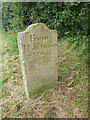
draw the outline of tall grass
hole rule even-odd
[[[3,39],[7,44],[7,48],[6,52],[11,56],[13,55],[17,55],[18,53],[17,39],[17,33],[19,32],[15,31],[11,31],[7,32],[3,31],[2,33],[3,37]],[[2,54],[4,54],[3,52]]]
[[[17,70],[14,70],[15,66],[14,68],[13,63],[16,62],[14,61],[18,59],[19,52],[18,51],[17,39],[17,35],[18,31],[17,30],[5,32],[3,29],[2,34],[2,97],[10,96],[10,91],[7,86],[8,82],[9,81],[13,78],[11,77],[16,77],[16,74]]]
[[[74,106],[79,106],[81,110],[81,113],[82,111],[85,115],[88,113],[84,113],[84,110],[87,111],[88,105],[88,44],[84,45],[83,44],[76,46],[76,43],[70,44],[70,39],[66,39],[66,40],[63,41],[63,40],[59,43],[58,50],[58,57],[59,55],[58,64],[58,75],[59,81],[64,83],[65,86],[69,88],[72,88],[75,96],[74,98],[70,98],[70,101],[74,101],[70,103],[74,104],[72,105]]]

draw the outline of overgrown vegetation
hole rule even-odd
[[[88,104],[88,93],[87,95],[88,88],[87,63],[87,57],[86,55],[82,55],[80,60],[79,52],[75,51],[73,51],[73,45],[70,47],[67,39],[58,43],[58,72],[59,80],[60,80],[57,87],[48,91],[44,92],[44,93],[34,97],[30,99],[30,103],[27,101],[23,84],[22,76],[20,67],[20,63],[18,58],[19,56],[14,54],[15,50],[10,56],[10,52],[7,49],[13,48],[11,47],[6,45],[7,39],[8,38],[3,37],[4,44],[3,47],[3,51],[7,51],[3,56],[3,64],[4,72],[2,68],[3,75],[2,73],[2,89],[3,87],[2,96],[2,102],[1,100],[2,108],[2,116],[5,117],[31,117],[42,117],[46,118],[51,117],[49,118],[58,117],[71,117],[69,118],[76,117],[87,118],[88,116],[88,112],[87,108]]]
[[[75,96],[70,98],[71,104],[76,105],[74,106],[79,106],[80,104],[80,110],[84,109],[88,102],[88,63],[87,65],[88,59],[88,55],[85,53],[88,53],[88,51],[87,46],[80,46],[80,48],[74,49],[75,43],[70,46],[69,45],[68,40],[69,42],[68,38],[67,40],[60,42],[60,49],[57,50],[59,50],[58,53],[59,56],[58,67],[59,68],[58,71],[59,80],[63,82],[62,83],[69,88],[73,88],[73,93]],[[84,51],[85,49],[85,52]]]
[[[40,22],[43,23],[44,23],[51,29],[57,29],[58,33],[58,40],[60,41],[62,37],[63,39],[68,37],[70,45],[74,44],[74,49],[82,49],[82,47],[84,48],[82,52],[79,54],[87,54],[87,50],[86,47],[88,43],[88,38],[89,34],[88,29],[88,13],[89,3],[79,2],[68,2],[70,3],[64,2],[56,2],[58,3],[52,2],[43,2],[45,3],[39,2],[8,2],[2,4],[2,14],[3,22],[2,20],[3,26],[3,28],[10,33],[9,36],[11,35],[15,37],[14,41],[7,39],[10,41],[10,45],[13,42],[15,42],[14,47],[16,48],[17,46],[16,41],[16,35],[12,35],[17,33],[17,31],[23,31],[28,25]]]
[[[31,24],[41,22],[41,23],[45,23],[50,29],[57,29],[59,38],[67,35],[70,36],[74,36],[78,34],[79,35],[88,35],[88,7],[89,3],[76,2],[76,3],[71,2],[67,3],[63,2],[52,3],[47,2],[43,3],[39,2],[24,2],[26,3],[19,2],[21,3],[17,2],[13,3],[12,2],[8,3],[3,3],[2,9],[3,13],[3,27],[7,30],[19,28],[23,28]]]
[[[88,7],[89,3],[78,3],[80,2],[72,3],[67,3],[63,2],[59,3],[38,3],[40,2],[35,3],[9,2],[3,3],[2,9],[3,11],[3,22],[2,45],[3,49],[2,50],[2,98],[4,102],[4,104],[2,101],[2,112],[3,112],[2,116],[4,117],[8,116],[9,117],[44,117],[63,117],[68,116],[73,118],[74,117],[80,117],[84,118],[88,117],[88,111],[87,109],[88,99],[88,47]],[[31,24],[37,23],[38,22],[44,23],[51,29],[57,29],[58,33],[58,83],[58,87],[52,90],[49,90],[52,92],[46,92],[41,96],[38,97],[40,98],[36,98],[37,103],[40,105],[40,109],[39,109],[37,104],[31,107],[29,103],[27,102],[25,96],[26,98],[25,93],[23,89],[22,77],[19,59],[19,54],[17,44],[17,33],[26,29],[27,26]],[[48,101],[52,100],[51,101],[51,103],[55,102],[57,97],[58,98],[56,106],[54,106],[54,104],[48,106]],[[60,110],[55,109],[60,105],[65,107],[62,107],[65,113],[65,115],[62,115],[63,112],[60,107]],[[38,115],[36,109],[36,108],[40,110]],[[11,110],[12,105],[14,106]],[[8,102],[8,98],[9,96],[9,100]],[[38,92],[37,90],[36,93]],[[16,96],[13,95],[15,94]],[[32,98],[31,101],[32,103]],[[33,100],[35,103],[34,99]],[[38,102],[40,101],[41,103]],[[64,101],[62,102],[59,101]],[[63,105],[65,104],[66,106]],[[58,112],[60,111],[61,113]]]

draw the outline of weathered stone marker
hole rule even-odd
[[[26,93],[29,98],[29,95],[34,95],[45,90],[54,86],[57,84],[58,75],[57,74],[57,64],[56,66],[57,60],[57,32],[56,30],[52,30],[48,29],[46,25],[41,23],[36,23],[31,25],[23,32],[18,33],[17,39],[18,41],[18,46],[19,50],[20,58],[22,69],[23,76],[25,87]]]

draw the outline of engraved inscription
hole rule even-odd
[[[48,36],[43,37],[45,36],[41,37],[37,37],[34,35],[29,35],[29,41],[32,41],[27,44],[24,44],[23,47],[24,50],[28,59],[33,59],[33,56],[37,56],[39,60],[39,57],[43,62],[44,60],[45,64],[49,62],[51,60],[49,59],[53,59],[52,58],[51,54],[52,56],[51,51],[52,48],[57,46],[57,44],[55,44],[51,43],[51,41]],[[27,50],[30,51],[28,55],[28,53]],[[37,64],[36,62],[35,64]]]

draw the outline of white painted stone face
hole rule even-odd
[[[41,23],[36,23],[31,25],[23,32],[18,33],[17,39],[18,41],[18,46],[20,55],[20,59],[21,63],[23,76],[25,87],[26,93],[29,98],[29,95],[34,95],[45,90],[50,88],[56,85],[57,83],[58,76],[57,73],[57,64],[56,66],[57,60],[57,32],[56,30],[52,30],[48,29],[46,25]]]

